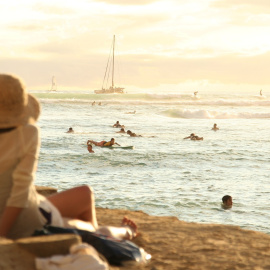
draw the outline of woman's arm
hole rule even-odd
[[[5,237],[6,237],[12,226],[16,220],[23,208],[7,206],[4,210],[4,211],[0,219],[0,236]]]

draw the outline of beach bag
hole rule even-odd
[[[129,261],[140,262],[144,262],[144,251],[132,242],[127,240],[121,240],[113,238],[103,235],[83,230],[58,227],[49,225],[44,227],[42,230],[36,230],[33,235],[34,236],[44,235],[61,234],[76,234],[80,236],[83,242],[87,243],[94,247],[97,251],[105,257],[110,264],[114,265],[118,265],[120,266]]]

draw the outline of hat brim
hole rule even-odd
[[[40,104],[38,100],[33,96],[30,94],[28,94],[28,104],[25,111],[25,124],[27,124],[31,118],[36,122],[38,120],[40,113]]]

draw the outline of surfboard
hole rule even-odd
[[[110,146],[106,148],[115,149],[134,149],[134,146]]]

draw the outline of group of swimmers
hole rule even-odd
[[[184,139],[197,140],[203,140],[203,137],[198,137],[200,136],[195,135],[195,133],[191,133],[190,135],[184,138]],[[212,128],[212,130],[216,131],[220,129],[218,128],[216,123],[215,123]]]
[[[98,146],[101,147],[110,147],[114,145],[122,146],[116,142],[114,138],[110,138],[112,139],[110,141],[106,141],[104,140],[99,142],[92,140],[88,140],[87,143],[87,148],[90,154],[91,153],[96,153],[93,151],[93,147],[92,145]],[[121,126],[118,120],[113,126],[114,127],[120,127],[124,128],[124,127],[122,124]]]
[[[132,137],[142,137],[142,135],[138,135],[130,130],[127,130],[127,133],[124,128],[121,128],[120,131],[116,132],[119,133],[125,133],[131,136]]]
[[[110,147],[114,145],[122,146],[116,142],[114,138],[110,138],[112,139],[109,141],[104,141],[104,140],[99,142],[92,140],[88,140],[87,143],[87,148],[89,153],[95,153],[93,149],[93,145],[101,147]],[[125,126],[123,125],[121,125],[119,121],[115,121],[117,122],[112,126],[116,128],[120,128],[120,131],[116,132],[118,133],[126,133],[132,137],[141,137],[141,135],[137,135],[137,134],[132,132],[131,130],[125,131]],[[69,130],[68,133],[70,133]],[[71,127],[70,129],[72,129]]]
[[[95,100],[93,103],[92,101],[92,106],[95,106],[96,104]],[[101,102],[99,102],[98,105],[101,106]]]
[[[125,133],[131,136],[132,137],[143,137],[140,135],[138,135],[130,130],[127,130],[127,133],[125,130],[125,126],[120,124],[118,120],[113,126],[113,127],[120,128],[120,130],[116,133]]]

